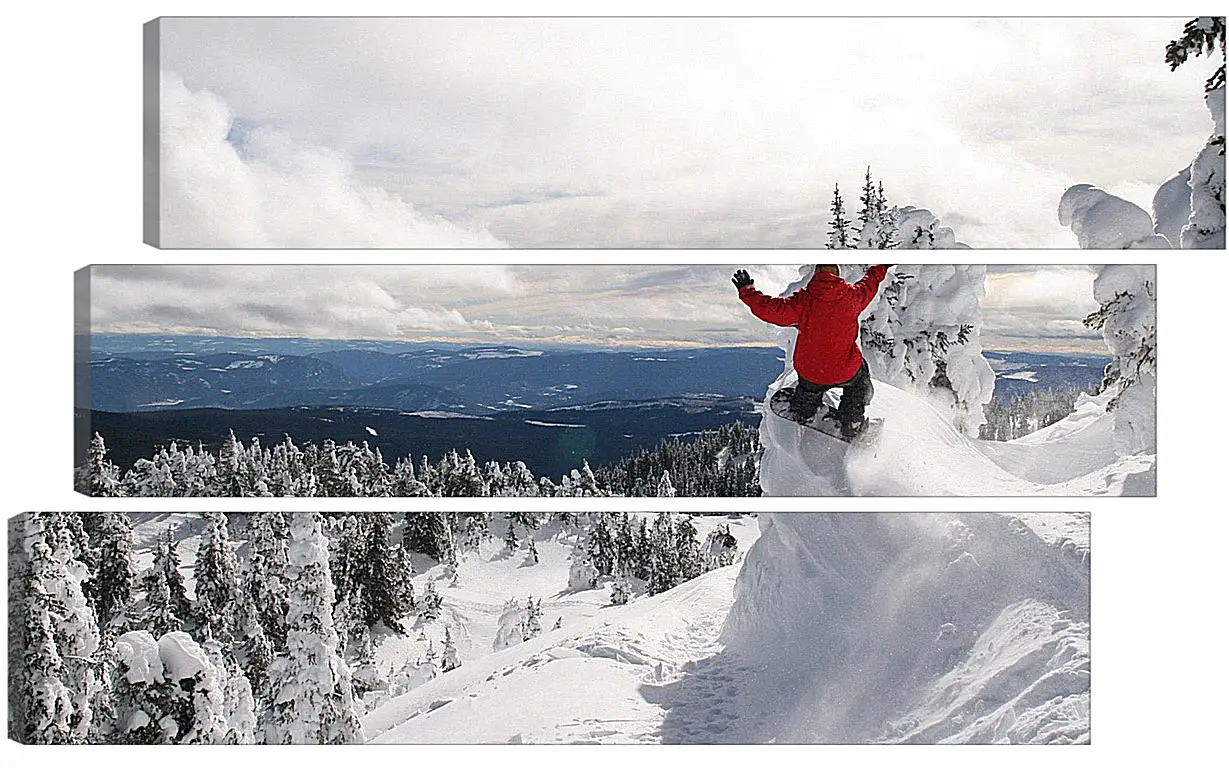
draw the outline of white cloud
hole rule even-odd
[[[732,265],[683,265],[404,265],[148,265],[92,267],[91,283],[92,327],[98,333],[186,333],[416,341],[451,340],[487,343],[502,341],[572,344],[730,345],[775,342],[779,330],[755,319],[739,300],[731,283]],[[983,341],[987,347],[1051,349],[1075,344],[1093,352],[1104,349],[1099,337],[1081,326],[1079,320],[1097,306],[1091,299],[1093,272],[1085,266],[996,266],[988,277]],[[759,289],[774,296],[797,279],[799,267],[791,265],[747,265]]]
[[[1163,42],[1180,30],[1182,19],[364,19],[192,19],[164,20],[162,65],[183,75],[187,94],[216,93],[225,103],[199,107],[209,141],[186,136],[185,196],[207,192],[206,204],[169,211],[210,237],[257,236],[295,243],[320,236],[382,243],[408,229],[444,245],[474,233],[425,226],[423,213],[439,213],[478,232],[482,225],[513,246],[737,247],[813,245],[823,241],[832,184],[839,181],[852,201],[866,165],[872,165],[894,202],[923,206],[954,222],[961,240],[980,247],[1074,246],[1054,215],[1058,197],[1069,184],[1154,186],[1193,157],[1210,127],[1200,97],[1201,61],[1171,74],[1162,60]],[[239,158],[227,157],[216,126],[231,111],[251,130]],[[285,223],[263,225],[270,194]],[[304,193],[287,202],[269,173]],[[225,207],[234,200],[251,215],[236,220]],[[383,190],[413,204],[392,204],[375,191]]]
[[[466,230],[436,216],[425,215],[389,191],[359,181],[348,158],[336,151],[294,139],[289,134],[267,126],[259,126],[239,138],[232,137],[232,116],[226,104],[209,91],[190,91],[178,76],[164,72],[161,79],[160,245],[164,247],[496,247],[503,245],[487,232]]]

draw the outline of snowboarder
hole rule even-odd
[[[772,324],[799,329],[792,362],[799,379],[790,404],[791,416],[800,423],[809,423],[821,405],[823,396],[829,389],[840,388],[843,392],[835,415],[843,437],[851,440],[866,424],[865,410],[874,392],[868,367],[856,342],[859,334],[859,315],[872,301],[890,265],[875,265],[854,285],[840,279],[838,265],[817,265],[813,277],[804,288],[785,298],[771,298],[757,290],[746,269],[736,270],[732,281],[738,290],[740,298],[758,318]]]

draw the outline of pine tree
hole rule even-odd
[[[119,636],[114,643],[116,669],[115,682],[115,707],[116,723],[114,739],[119,744],[156,744],[175,743],[167,732],[170,727],[179,730],[170,716],[171,702],[174,693],[163,675],[163,666],[156,639],[147,630],[134,630]]]
[[[684,515],[675,529],[675,550],[678,563],[678,578],[680,582],[695,578],[702,574],[704,570],[697,533],[689,515]]]
[[[275,647],[273,642],[267,635],[257,616],[259,608],[248,599],[240,601],[236,625],[238,650],[242,655],[242,667],[244,675],[248,681],[253,699],[264,709],[270,702],[268,670],[275,656]],[[283,646],[285,641],[283,634]]]
[[[369,692],[387,687],[388,682],[381,673],[376,659],[375,646],[370,630],[364,625],[360,624],[356,629],[357,633],[353,642],[356,651],[353,666],[353,687],[355,697],[361,699]]]
[[[219,738],[223,744],[252,744],[255,740],[255,703],[252,686],[234,656],[223,648],[222,644],[215,640],[208,640],[203,645],[207,660],[215,667],[222,698],[223,735]]]
[[[504,538],[504,545],[508,553],[514,553],[520,546],[520,541],[516,534],[515,527],[515,521],[509,516],[507,532]]]
[[[132,598],[136,577],[136,571],[132,553],[132,537],[131,524],[126,514],[113,512],[94,513],[97,520],[95,548],[98,560],[98,571],[93,581],[98,624],[103,633],[111,632],[113,637],[122,630],[126,621],[124,614]]]
[[[154,564],[141,575],[141,585],[145,593],[146,604],[143,623],[144,627],[157,636],[174,631],[183,630],[183,620],[175,611],[165,573],[161,560],[164,556],[161,541],[156,549]]]
[[[669,470],[663,470],[657,486],[656,497],[676,497],[676,491],[670,477]]]
[[[649,594],[658,594],[670,589],[680,582],[680,572],[678,554],[676,547],[676,533],[673,513],[663,511],[655,518],[650,538],[651,554],[651,563],[648,581]]]
[[[195,569],[196,583],[196,608],[198,628],[202,637],[229,644],[234,636],[234,607],[238,597],[237,561],[229,539],[226,514],[219,512],[211,512],[204,515],[206,524],[197,552]]]
[[[898,210],[895,206],[889,208],[882,181],[880,181],[876,190],[875,207],[874,231],[872,247],[876,249],[894,249],[899,247],[898,231],[895,223]]]
[[[868,166],[859,200],[862,205],[858,215],[858,241],[855,247],[862,248],[868,248],[871,241],[873,226],[878,214],[878,198],[871,174],[870,167]]]
[[[93,605],[87,595],[86,588],[91,580],[90,569],[83,558],[90,557],[90,546],[78,513],[35,513],[30,516],[36,524],[41,521],[48,545],[52,543],[52,578],[44,584],[52,599],[54,641],[63,662],[64,672],[63,682],[71,693],[73,712],[70,719],[71,739],[74,743],[85,743],[98,736],[107,726],[103,719],[110,710],[109,679],[102,669],[102,642]]]
[[[839,184],[834,186],[833,200],[830,208],[832,216],[828,242],[826,247],[830,249],[847,249],[852,247],[850,231],[851,220],[847,219],[845,215],[844,202],[840,194]]]
[[[275,698],[264,726],[267,743],[294,744],[329,744],[362,742],[365,738],[354,704],[349,670],[338,654],[338,640],[333,624],[331,609],[334,602],[333,587],[329,570],[329,548],[323,533],[323,522],[319,513],[298,513],[291,520],[291,542],[287,578],[289,588],[288,639],[286,654],[276,659],[269,671]]]
[[[216,467],[215,485],[216,491],[214,495],[229,497],[241,497],[253,495],[251,478],[247,475],[248,464],[245,459],[245,448],[237,439],[233,430],[229,430],[219,449]]]
[[[431,621],[439,618],[442,606],[442,598],[435,588],[433,582],[428,582],[425,588],[420,607],[421,614],[425,620]]]
[[[363,622],[370,628],[381,622],[395,632],[405,632],[399,619],[414,607],[414,596],[411,578],[413,571],[408,555],[402,547],[393,543],[391,534],[393,519],[390,513],[368,513],[363,515],[366,544],[357,568],[357,578],[362,587],[361,598],[361,614]]]
[[[263,635],[275,649],[284,648],[286,639],[287,589],[286,581],[288,530],[286,519],[281,511],[253,513],[250,518],[248,547],[250,554],[244,579],[247,602],[252,608],[255,619]],[[254,634],[254,628],[246,627],[243,632],[250,637]],[[253,685],[260,691],[257,681],[253,680]]]
[[[1221,52],[1221,64],[1205,84],[1205,92],[1210,92],[1226,83],[1226,70],[1224,60],[1226,48],[1226,26],[1224,17],[1198,17],[1187,22],[1184,28],[1182,37],[1178,40],[1169,42],[1166,48],[1165,61],[1173,71],[1186,62],[1191,54],[1198,56],[1206,54],[1211,58],[1217,46]]]
[[[461,666],[456,647],[449,628],[445,627],[444,645],[442,653],[442,671],[446,673]]]
[[[119,469],[106,458],[107,449],[101,435],[95,431],[88,448],[84,470],[84,479],[79,488],[91,497],[111,497],[123,495]]]
[[[493,643],[493,650],[498,651],[520,644],[526,639],[526,610],[514,600],[509,600],[504,606]]]
[[[157,640],[147,630],[137,630],[120,635],[115,644],[117,659],[117,742],[131,744],[218,744],[224,742],[228,729],[226,716],[225,675],[208,657],[206,651],[184,632],[167,633]]]
[[[620,577],[613,582],[611,588],[611,605],[624,605],[628,602],[630,595],[630,591],[625,577]]]
[[[455,520],[455,513],[437,512],[406,512],[403,533],[403,545],[408,551],[424,553],[442,563],[455,563],[456,559],[452,528]]]
[[[530,639],[537,636],[541,633],[541,600],[534,601],[531,594],[527,601],[525,612],[525,628],[524,635],[525,639]]]
[[[63,610],[56,599],[54,584],[60,569],[47,544],[42,521],[34,514],[28,514],[23,542],[26,565],[25,584],[21,594],[20,617],[22,621],[22,651],[19,675],[20,687],[12,715],[17,717],[19,740],[28,744],[66,744],[75,741],[73,722],[75,715],[73,693],[66,684],[67,671],[55,637],[56,614]]]
[[[737,540],[730,532],[729,524],[717,526],[706,538],[703,548],[704,564],[704,570],[707,571],[733,564],[737,558],[738,550]]]

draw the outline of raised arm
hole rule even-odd
[[[862,279],[852,286],[852,295],[860,311],[866,307],[874,298],[882,282],[885,278],[888,265],[874,265],[867,272]]]
[[[746,282],[737,281],[740,300],[747,305],[756,317],[766,322],[780,326],[796,326],[800,322],[802,313],[802,292],[796,293],[789,297],[783,298],[770,297],[757,290],[748,277]],[[741,271],[741,275],[746,275],[745,271]]]

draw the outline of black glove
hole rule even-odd
[[[732,281],[736,288],[740,289],[746,286],[752,285],[753,281],[748,272],[744,269],[740,269],[735,272]]]

